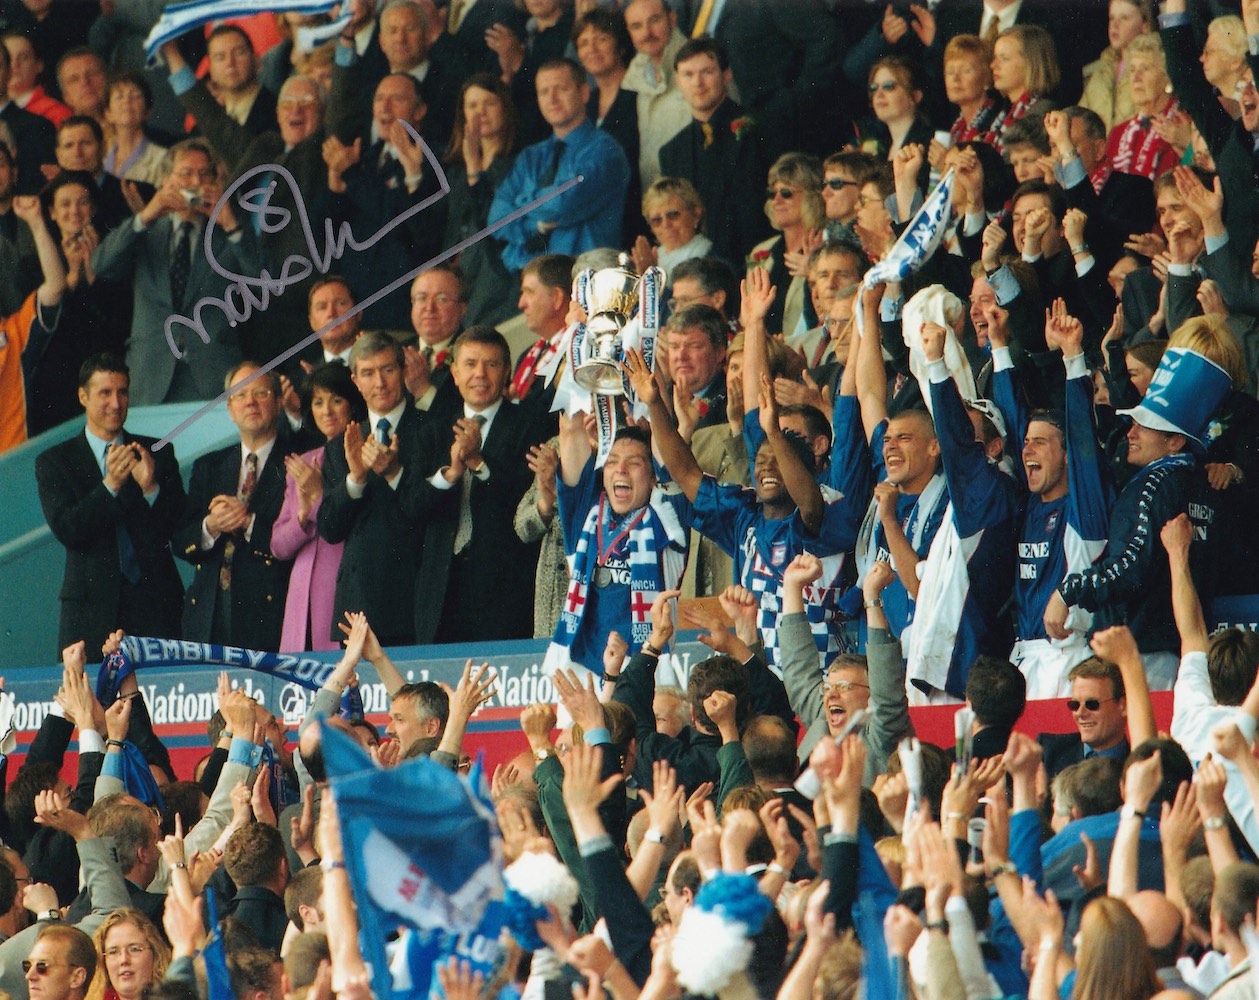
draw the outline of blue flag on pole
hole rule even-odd
[[[902,281],[920,269],[941,243],[950,217],[954,182],[954,171],[951,167],[934,188],[886,257],[874,264],[864,276],[863,285],[868,288],[881,283]]]
[[[337,803],[346,865],[358,911],[362,955],[372,968],[373,992],[382,1000],[393,994],[385,947],[386,938],[400,925],[420,930],[441,929],[460,935],[477,929],[491,900],[502,898],[501,851],[494,811],[455,773],[423,756],[390,769],[380,769],[353,739],[325,725],[322,731],[322,748],[330,783]]]

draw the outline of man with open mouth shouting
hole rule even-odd
[[[558,501],[570,571],[569,587],[547,660],[548,666],[576,663],[602,674],[602,656],[610,631],[625,638],[631,654],[639,651],[651,635],[650,608],[660,593],[677,587],[685,567],[691,505],[674,485],[657,483],[649,433],[635,425],[619,430],[601,472],[597,468],[591,442],[582,419],[560,415]]]

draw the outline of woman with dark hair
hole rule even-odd
[[[906,144],[922,144],[925,150],[932,137],[931,127],[919,113],[923,92],[919,71],[915,64],[903,56],[885,56],[874,63],[869,73],[868,88],[872,116],[865,118],[858,126],[858,145],[863,151],[890,162]]]
[[[464,82],[459,99],[450,145],[446,154],[449,208],[443,246],[452,247],[477,235],[486,227],[490,208],[497,188],[512,168],[519,144],[516,110],[508,87],[490,73],[475,73]],[[516,284],[501,261],[502,243],[492,238],[479,239],[458,255],[469,297],[465,326],[499,323],[516,313]]]
[[[98,189],[91,175],[82,171],[62,171],[41,191],[41,199],[66,270],[67,289],[62,304],[57,334],[48,340],[42,356],[28,360],[30,366],[26,389],[28,432],[32,436],[81,414],[76,392],[79,368],[88,357],[101,351],[123,354],[131,319],[131,293],[122,284],[97,278],[90,259],[101,238],[93,223],[98,207]],[[39,283],[37,262],[32,272],[22,271],[23,288],[33,288]]]
[[[119,178],[159,185],[165,180],[165,163],[167,148],[151,141],[144,131],[153,109],[153,93],[148,81],[139,72],[125,72],[112,79],[107,90],[105,117],[108,143],[104,163],[107,172]]]
[[[323,491],[322,470],[324,451],[322,445],[300,456],[290,455],[285,460],[287,472],[285,500],[271,534],[272,553],[278,558],[295,560],[290,577],[280,648],[287,652],[337,649],[339,645],[330,639],[336,582],[344,544],[330,543],[318,537],[316,522]],[[336,361],[317,366],[310,374],[302,395],[303,420],[314,425],[329,442],[342,434],[350,422],[366,419],[367,407],[346,366]]]
[[[595,8],[579,18],[573,28],[573,42],[579,62],[595,82],[587,107],[587,117],[599,128],[607,132],[618,142],[631,165],[639,163],[640,147],[636,92],[621,88],[629,63],[634,55],[634,49],[622,13],[606,8]],[[628,246],[646,232],[639,211],[641,183],[637,170],[632,170],[622,230],[623,245]]]

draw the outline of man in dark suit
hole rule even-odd
[[[705,28],[728,52],[734,82],[747,112],[755,118],[767,147],[765,155],[770,160],[789,150],[802,150],[822,156],[833,152],[844,121],[837,90],[842,56],[839,26],[823,0],[727,0],[715,24],[710,20]]]
[[[229,416],[240,431],[240,442],[196,459],[191,475],[187,513],[171,542],[177,555],[195,565],[196,575],[189,590],[183,616],[183,638],[273,651],[278,649],[291,562],[274,558],[270,550],[271,529],[282,505],[285,485],[284,457],[295,450],[289,435],[278,435],[281,408],[278,378],[270,371],[233,393],[227,401]],[[224,387],[232,389],[254,375],[260,367],[254,362],[243,362],[230,371]]]
[[[1038,738],[1044,748],[1044,764],[1049,782],[1068,766],[1095,755],[1113,757],[1122,763],[1128,755],[1127,710],[1124,684],[1118,666],[1094,656],[1075,666],[1068,675],[1071,685],[1071,696],[1067,703],[1078,731],[1067,734],[1041,734]]]
[[[74,115],[65,119],[57,129],[55,154],[56,164],[60,169],[70,171],[83,171],[91,175],[96,184],[96,209],[93,219],[97,230],[105,235],[133,213],[119,179],[104,170],[105,143],[103,129],[95,119],[85,116]],[[141,200],[151,196],[152,188],[146,184],[136,184],[137,192]]]
[[[279,273],[283,262],[294,256],[299,261],[310,259],[311,249],[299,220],[304,212],[318,241],[327,217],[327,170],[322,155],[325,100],[321,86],[311,77],[297,75],[287,78],[277,99],[278,130],[255,135],[228,115],[203,82],[197,79],[172,41],[161,48],[171,74],[168,81],[187,112],[191,114],[213,150],[229,167],[232,181],[260,167],[279,165],[291,174],[293,183],[278,173],[254,174],[253,187],[276,181],[270,198],[243,222],[243,228],[259,231],[264,218],[269,228],[260,232],[261,250],[273,273]],[[301,338],[305,325],[304,302],[317,272],[312,266],[308,277],[285,284],[282,295],[270,298],[266,310],[241,326],[240,342],[245,355],[265,361],[277,356]],[[256,276],[257,270],[239,272]],[[289,222],[276,226],[281,217]]]
[[[705,208],[713,255],[740,265],[751,248],[770,232],[762,207],[767,166],[758,139],[758,128],[727,95],[732,75],[724,47],[710,39],[702,38],[685,43],[675,59],[675,80],[692,111],[693,121],[660,149],[662,175],[688,179],[697,189]]]
[[[53,163],[57,132],[51,122],[41,116],[27,111],[7,98],[0,108],[0,119],[8,128],[15,144],[18,169],[17,194],[33,194],[39,192],[46,180],[41,170],[42,166]],[[8,81],[12,70],[7,48],[0,56],[0,94],[7,95]]]
[[[277,129],[276,96],[261,85],[258,76],[258,61],[252,41],[246,32],[237,25],[226,23],[219,25],[212,30],[207,41],[210,88],[229,115],[255,136]]]
[[[695,429],[725,424],[727,412],[726,380],[725,373],[727,326],[720,313],[709,305],[695,304],[680,308],[666,323],[669,370],[674,381],[675,393],[683,399],[693,399],[699,411]]]
[[[60,650],[82,639],[92,651],[98,649],[112,631],[120,627],[132,635],[179,637],[183,589],[167,546],[175,526],[183,515],[186,499],[173,447],[152,452],[153,439],[129,434],[124,429],[129,403],[129,371],[120,358],[106,354],[91,356],[80,370],[78,396],[86,415],[85,431],[39,455],[35,471],[42,507],[53,534],[67,548],[57,645]]]
[[[222,167],[204,140],[191,138],[173,148],[170,173],[148,204],[131,220],[113,230],[93,252],[92,264],[99,278],[134,282],[134,310],[126,360],[135,376],[133,399],[139,405],[215,398],[221,391],[225,374],[241,357],[238,335],[221,309],[207,308],[199,316],[208,341],[195,333],[191,322],[173,324],[171,334],[182,355],[173,354],[164,332],[168,316],[194,316],[194,305],[205,296],[222,298],[229,281],[212,271],[204,251],[204,227],[208,214],[222,193]],[[237,224],[229,202],[224,205],[211,239],[216,258],[226,269],[243,274],[258,274],[259,242],[251,229]],[[183,192],[196,190],[204,205],[194,209]]]
[[[1119,257],[1130,234],[1141,234],[1150,231],[1155,220],[1155,203],[1152,183],[1146,178],[1114,170],[1106,155],[1107,132],[1104,123],[1093,111],[1075,105],[1060,112],[1051,112],[1045,116],[1045,127],[1058,156],[1054,171],[1064,190],[1069,207],[1078,208],[1088,216],[1085,238],[1103,272],[1108,271]]]
[[[353,72],[338,66],[333,71],[333,95],[329,111],[329,136],[323,154],[329,169],[330,206],[336,222],[348,222],[360,241],[382,230],[385,234],[371,245],[344,257],[341,267],[354,288],[372,289],[391,281],[419,262],[440,255],[448,201],[441,197],[441,180],[425,158],[422,145],[413,139],[402,122],[421,132],[428,111],[419,81],[407,73],[389,73],[375,85],[375,96],[369,110],[356,101],[340,99],[353,89]],[[410,306],[403,286],[368,307],[362,319],[368,328],[406,330]],[[434,196],[438,198],[420,213],[412,213],[403,224],[392,225],[393,221]]]
[[[415,521],[425,523],[425,539],[416,583],[415,638],[419,643],[526,638],[532,635],[534,580],[538,546],[522,544],[513,530],[514,511],[533,478],[524,459],[530,447],[549,438],[549,421],[533,421],[531,412],[504,401],[512,368],[509,348],[503,336],[491,327],[471,327],[456,339],[452,378],[463,402],[462,413],[453,425],[431,418],[420,434],[418,454],[407,470],[402,486],[402,510]]]
[[[451,136],[461,81],[468,71],[458,60],[461,53],[451,46],[433,46],[434,33],[425,9],[413,0],[395,0],[382,11],[373,43],[360,58],[351,37],[343,35],[336,53],[336,66],[349,71],[354,81],[352,99],[364,114],[371,112],[376,86],[385,75],[397,73],[411,75],[417,82],[428,110],[422,129],[424,139],[434,151],[444,150]]]
[[[404,391],[402,350],[394,339],[380,332],[366,332],[351,347],[349,364],[353,378],[368,406],[368,419],[361,424],[351,423],[344,434],[326,444],[323,467],[324,493],[317,520],[319,535],[331,543],[345,543],[337,578],[332,622],[334,630],[347,611],[365,611],[382,645],[414,643],[414,598],[415,570],[421,536],[414,522],[403,514],[398,487],[416,446],[424,416]]]
[[[433,52],[450,50],[461,56],[468,74],[475,71],[491,72],[498,76],[501,70],[497,54],[486,45],[487,30],[496,25],[502,25],[523,40],[526,36],[526,14],[509,0],[451,0],[448,6],[446,31],[434,44]]]

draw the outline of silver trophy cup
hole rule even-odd
[[[599,395],[623,395],[624,385],[620,365],[622,354],[621,331],[639,307],[639,276],[628,269],[626,256],[622,254],[622,266],[600,270],[589,274],[585,290],[588,304],[585,336],[579,358],[572,374],[579,387]]]

